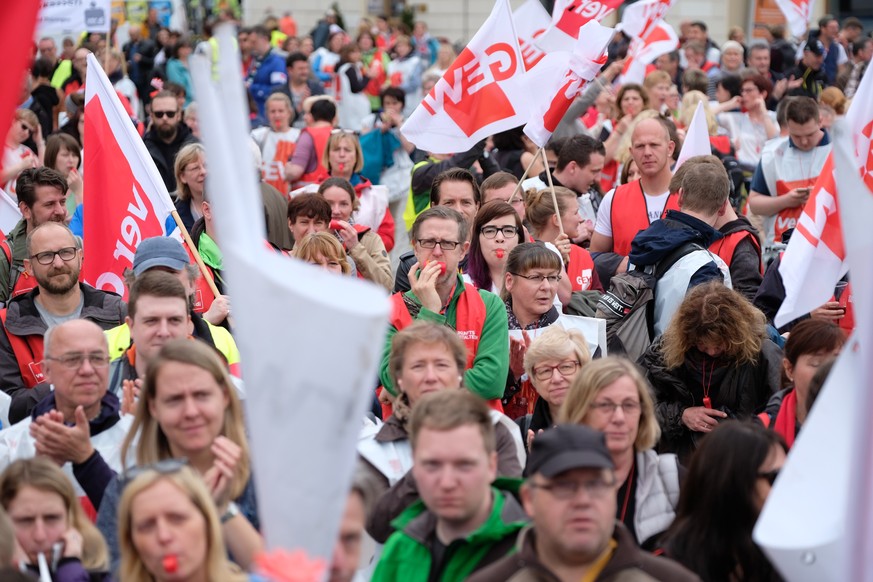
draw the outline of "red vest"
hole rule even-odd
[[[323,158],[328,141],[333,130],[332,126],[325,126],[321,127],[310,127],[303,130],[309,133],[313,139],[313,145],[317,162],[317,168],[313,171],[305,174],[298,180],[302,183],[312,183],[319,184],[329,177],[329,175],[323,163]]]
[[[605,164],[601,172],[600,183],[602,191],[607,192],[616,186],[618,181],[619,167],[617,161],[613,160]]]
[[[37,335],[29,335],[22,337],[9,333],[6,328],[7,308],[0,310],[0,321],[12,348],[24,383],[28,389],[46,381],[40,366],[43,360],[43,336]]]
[[[613,252],[623,256],[629,255],[633,238],[641,231],[646,229],[650,224],[645,196],[642,189],[640,179],[620,186],[614,192],[611,208],[610,222],[612,226]],[[668,210],[679,210],[677,194],[670,194],[661,217],[665,215]]]
[[[10,270],[9,272],[10,282],[14,279],[14,284],[10,290],[8,297],[7,302],[14,297],[30,291],[36,287],[37,283],[35,278],[23,270],[19,271],[13,264],[11,248],[7,239],[0,230],[0,248],[5,256]]]
[[[458,298],[455,329],[467,348],[467,356],[466,369],[472,369],[487,314],[485,305],[478,291],[473,285],[465,283],[465,288]],[[389,322],[399,331],[412,324],[413,320],[403,299],[403,293],[396,293],[391,296],[392,309]],[[489,406],[502,413],[503,409],[500,398],[488,401]]]
[[[761,251],[760,244],[756,236],[752,233],[748,231],[739,231],[729,234],[714,242],[709,248],[711,252],[717,255],[730,267],[733,255],[739,243],[748,238],[753,244],[757,251],[759,260],[759,269],[762,275],[764,271],[761,259]]]
[[[571,245],[570,256],[567,273],[571,283],[572,291],[583,291],[591,289],[593,274],[594,264],[589,252],[577,245]]]

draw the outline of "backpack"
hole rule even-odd
[[[687,242],[671,252],[656,264],[639,268],[635,267],[627,272],[614,275],[611,279],[608,290],[599,298],[595,317],[606,320],[607,351],[611,355],[623,355],[635,361],[642,355],[654,340],[654,323],[655,289],[657,282],[679,259],[696,250],[705,250],[702,246],[694,242]]]

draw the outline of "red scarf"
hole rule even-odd
[[[796,391],[792,389],[784,397],[773,427],[776,432],[783,436],[788,447],[790,449],[795,439],[796,428],[796,412],[797,400]]]

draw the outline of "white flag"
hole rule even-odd
[[[516,9],[512,14],[526,71],[530,71],[544,56],[545,52],[534,44],[535,39],[544,33],[550,23],[550,16],[539,0],[527,0]]]
[[[711,154],[711,149],[707,122],[702,101],[698,103],[694,115],[686,133],[684,141],[676,164],[674,169],[674,173],[686,160],[692,157]]]
[[[796,38],[800,38],[804,36],[809,28],[809,24],[811,17],[814,12],[815,0],[775,0],[777,5],[785,17],[787,21],[792,34]]]
[[[538,47],[545,52],[562,51],[573,51],[581,29],[587,22],[592,21],[598,22],[614,11],[622,4],[624,0],[556,0],[554,4],[551,23],[549,27],[535,42]]]
[[[5,236],[14,228],[21,219],[22,215],[17,205],[12,200],[7,193],[0,188],[0,233]]]
[[[530,119],[524,129],[525,134],[539,147],[543,148],[575,99],[581,92],[587,83],[595,77],[606,60],[606,49],[614,33],[614,29],[600,25],[597,21],[589,21],[580,30],[580,34],[573,52],[558,51],[549,53],[528,75],[528,84],[534,103]]]
[[[646,74],[646,67],[660,56],[677,49],[679,45],[679,39],[672,26],[663,21],[657,21],[651,28],[646,37],[642,38],[636,37],[631,41],[623,69],[618,80],[619,84],[633,83],[642,84]]]
[[[488,19],[400,129],[403,135],[420,149],[435,153],[452,153],[465,151],[487,136],[525,124],[529,115],[529,97],[524,86],[524,66],[508,0],[497,0]]]
[[[256,182],[255,168],[245,165],[250,160],[248,118],[239,56],[229,26],[218,30],[220,87],[212,86],[210,63],[202,57],[191,56],[204,142],[211,166],[207,181],[222,249],[227,283],[234,301],[235,335],[240,348],[247,389],[246,408],[262,530],[270,547],[304,551],[311,557],[330,562],[356,456],[356,443],[361,421],[371,397],[384,342],[389,306],[385,292],[373,284],[332,274],[267,249],[262,202]]]

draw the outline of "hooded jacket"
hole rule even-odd
[[[446,546],[441,565],[433,563],[432,545],[436,537],[437,517],[427,509],[422,501],[417,502],[404,511],[393,523],[398,530],[388,541],[372,579],[373,582],[453,582],[463,580],[473,572],[499,559],[511,550],[517,534],[526,524],[528,519],[521,505],[507,489],[491,486],[492,506],[490,515],[479,528],[464,538],[455,540]]]
[[[150,155],[154,161],[167,188],[168,192],[176,191],[177,187],[174,171],[174,163],[179,151],[183,146],[197,141],[190,129],[185,123],[180,122],[177,126],[175,138],[171,142],[167,143],[162,140],[154,128],[143,135],[143,141]]]

